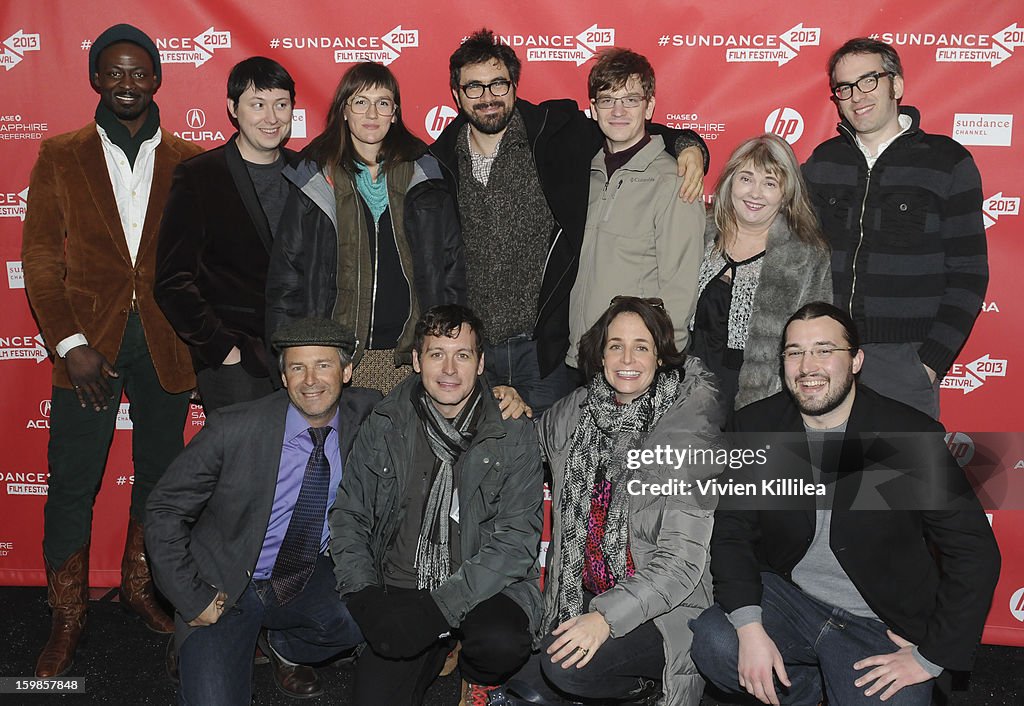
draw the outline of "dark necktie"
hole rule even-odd
[[[324,449],[326,439],[332,427],[308,428],[314,446],[306,466],[302,484],[286,533],[279,550],[271,576],[271,584],[280,603],[284,604],[296,596],[303,588],[311,575],[320,552],[330,478],[330,468]]]

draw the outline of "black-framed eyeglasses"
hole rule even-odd
[[[610,300],[609,306],[613,306],[621,302],[638,301],[646,304],[656,309],[665,310],[663,299],[655,297],[647,298],[624,295],[617,295]]]
[[[460,85],[460,88],[467,98],[474,99],[482,97],[485,90],[489,91],[493,97],[501,97],[508,94],[512,86],[512,82],[508,79],[499,79],[486,84],[478,82],[473,82]]]
[[[390,116],[394,114],[397,107],[395,101],[389,98],[379,98],[373,101],[364,97],[359,96],[349,99],[348,104],[351,111],[356,114],[365,114],[369,109],[372,104],[375,108],[377,113],[382,116]]]
[[[873,91],[877,88],[879,79],[888,76],[895,76],[895,73],[890,71],[882,71],[868,74],[851,83],[838,83],[832,87],[832,92],[836,99],[842,101],[849,100],[853,94],[853,88],[856,87],[860,92],[865,94]]]
[[[810,353],[813,359],[821,361],[829,359],[836,351],[850,351],[854,349],[850,347],[843,348],[839,347],[829,347],[821,346],[808,349],[795,349],[783,351],[780,356],[784,362],[795,362],[802,361],[806,353]]]
[[[625,96],[619,97],[604,96],[594,99],[594,105],[601,110],[609,110],[613,108],[616,102],[620,102],[624,108],[634,109],[641,106],[646,97],[638,94],[630,94]]]

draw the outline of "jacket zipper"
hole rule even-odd
[[[374,256],[371,295],[371,306],[369,328],[366,345],[366,349],[372,348],[375,317],[376,301],[379,267],[379,221],[374,221]]]
[[[397,231],[396,231],[392,212],[389,205],[388,212],[391,225],[391,230],[401,271],[407,283],[408,289],[408,314],[402,328],[402,333],[398,334],[401,336],[406,330],[412,317],[413,312],[412,308],[413,302],[413,288],[414,284],[405,270],[402,260],[397,239]],[[407,243],[409,239],[408,234],[406,234]]]
[[[853,303],[856,289],[857,279],[857,260],[864,238],[864,230],[863,221],[866,208],[866,204],[870,188],[870,183],[872,168],[868,166],[864,196],[862,200],[861,209],[859,219],[859,238],[857,246],[855,250],[852,266],[852,273],[851,290],[848,308],[850,316],[853,317]]]
[[[553,210],[552,217],[557,227],[557,231],[548,250],[542,270],[541,284],[543,285],[551,256],[564,230],[555,217]],[[538,307],[533,329],[535,330],[539,324],[542,314],[567,272],[563,271],[548,295]],[[537,168],[537,144],[545,129],[548,117],[548,110],[545,111],[543,120],[531,147],[535,168]],[[544,186],[542,182],[539,168],[537,169],[538,181],[541,187],[544,194]],[[545,192],[545,199],[547,202],[547,196]]]
[[[608,186],[610,183],[610,179],[605,185],[602,199],[605,203],[601,221],[606,223],[610,217],[612,209],[618,193],[624,181],[624,178],[620,176],[617,185],[613,191],[610,199],[608,199]]]

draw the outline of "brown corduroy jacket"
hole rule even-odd
[[[31,175],[26,218],[23,232],[22,255],[27,295],[47,346],[54,355],[53,385],[70,389],[64,360],[55,354],[56,344],[78,332],[112,364],[116,361],[134,295],[149,349],[160,383],[169,393],[190,390],[195,384],[190,355],[154,301],[153,284],[158,230],[175,166],[203,150],[163,130],[156,152],[150,197],[136,261],[133,266],[95,123],[85,127],[44,141]]]

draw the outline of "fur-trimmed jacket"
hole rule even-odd
[[[781,381],[779,359],[780,342],[786,320],[802,305],[815,301],[832,302],[832,284],[828,249],[813,247],[801,241],[793,234],[784,218],[776,218],[768,233],[765,253],[748,320],[748,327],[734,408],[739,409],[751,403],[768,397],[781,390]],[[710,266],[712,278],[724,265],[721,253],[714,250],[718,230],[713,218],[708,218],[705,230],[705,253],[701,274]],[[741,305],[734,296],[730,305],[730,321],[735,318],[732,308]],[[707,282],[703,275],[699,283],[698,300]],[[723,262],[716,270],[712,261],[716,259]]]

